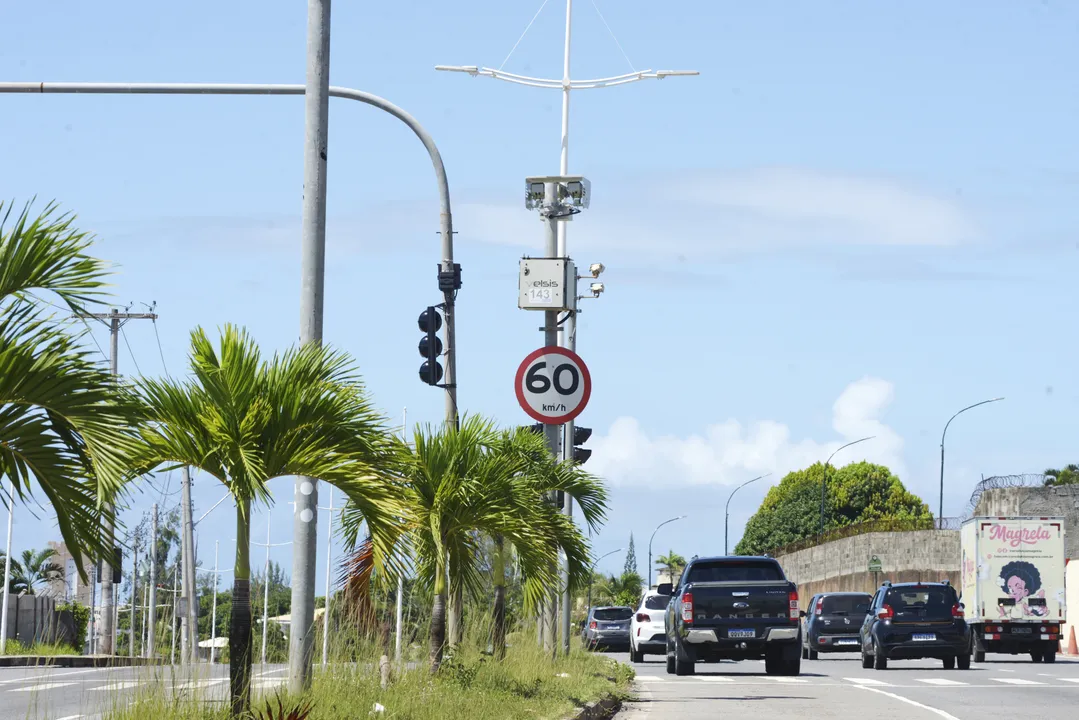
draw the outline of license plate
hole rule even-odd
[[[1031,634],[1032,632],[1031,628],[1027,627],[1012,627],[1011,629],[1012,633],[1021,634]]]
[[[859,642],[854,639],[844,639],[836,641],[835,645],[855,645]]]
[[[936,634],[915,634],[912,636],[912,640],[917,642],[922,641],[936,641]]]
[[[751,629],[732,629],[728,631],[728,637],[733,639],[754,638],[755,636],[755,630]]]

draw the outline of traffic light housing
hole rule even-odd
[[[574,425],[572,443],[572,458],[575,463],[579,465],[583,464],[592,456],[592,450],[581,447],[592,435],[593,429]]]
[[[442,325],[442,318],[436,306],[429,306],[419,315],[418,322],[419,329],[425,334],[421,337],[418,348],[420,355],[424,360],[419,371],[420,379],[429,385],[435,386],[440,382],[443,376],[443,369],[439,361],[443,351],[443,345],[437,334]]]

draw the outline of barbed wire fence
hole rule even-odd
[[[984,493],[988,490],[1031,487],[1041,487],[1046,484],[1047,476],[1041,473],[1025,473],[1023,474],[1004,475],[985,478],[977,483],[966,508],[963,518],[964,520],[973,517]]]

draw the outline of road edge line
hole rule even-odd
[[[854,687],[886,696],[899,701],[928,711],[948,720],[959,720],[958,718],[943,710],[927,705],[918,702],[912,699],[876,688],[862,685],[855,685]]]

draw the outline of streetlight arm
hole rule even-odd
[[[743,483],[734,489],[730,494],[726,503],[725,511],[729,513],[729,505],[735,494],[741,489],[752,483],[767,477],[771,475],[771,473],[767,473],[757,477]]]
[[[941,445],[943,446],[947,430],[951,422],[961,414],[969,410],[980,406],[986,404],[1003,400],[1004,396],[995,398],[979,402],[964,408],[953,415],[946,424],[942,433]]]
[[[625,548],[619,548],[609,552],[598,558],[591,564],[590,570],[594,570],[595,567],[599,562],[607,557],[623,550]]]
[[[830,465],[831,460],[837,453],[846,448],[859,443],[875,438],[875,436],[871,436],[863,438],[848,443],[836,449],[829,457],[825,464],[826,467],[829,463]]]

